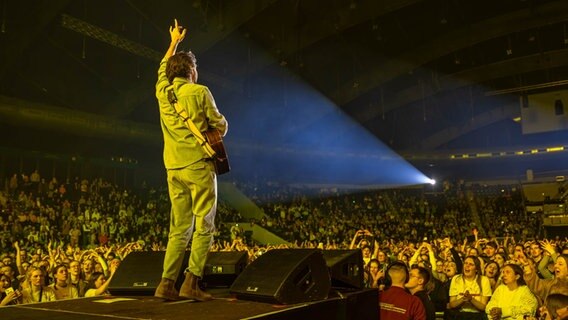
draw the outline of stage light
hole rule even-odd
[[[296,186],[306,186],[317,190],[323,188],[337,188],[343,190],[390,188],[430,183],[428,178],[410,163],[349,116],[327,97],[286,68],[274,67],[270,76],[263,78],[261,83],[256,84],[263,93],[243,109],[227,110],[225,116],[232,121],[232,134],[226,146],[231,157],[232,176],[245,179],[252,177],[285,185]],[[354,89],[360,86],[360,81],[352,80]],[[292,61],[278,60],[276,66],[283,61],[289,65]]]

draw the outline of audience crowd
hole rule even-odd
[[[357,192],[322,188],[318,190],[270,184],[236,184],[239,188],[265,212],[265,217],[258,221],[246,221],[244,215],[220,200],[216,222],[218,231],[212,251],[247,251],[250,262],[267,250],[282,248],[358,249],[363,257],[365,287],[380,289],[381,316],[390,319],[434,319],[437,313],[447,319],[568,319],[568,237],[545,237],[542,226],[542,214],[526,212],[520,186],[467,186],[462,181],[454,184],[445,182],[441,191],[419,188]],[[146,187],[126,189],[99,178],[91,181],[78,178],[61,182],[54,178],[47,181],[36,171],[29,175],[16,174],[7,181],[5,190],[0,192],[0,302],[2,306],[109,294],[107,288],[122,259],[132,251],[164,250],[168,235],[169,201],[166,189]],[[289,241],[290,245],[261,245],[246,236],[230,222],[250,222],[258,224]],[[403,308],[398,305],[401,295],[409,295],[413,304]]]

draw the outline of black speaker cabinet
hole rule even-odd
[[[332,287],[341,288],[351,288],[362,289],[364,286],[364,271],[362,253],[360,249],[354,249],[352,250],[324,250],[323,255],[331,274],[331,281]]]
[[[246,268],[248,261],[248,255],[246,251],[236,252],[209,252],[204,271],[203,279],[202,283],[204,287],[230,287],[240,273]]]
[[[236,279],[230,289],[231,293],[235,294],[238,299],[281,304],[292,304],[320,300],[327,298],[331,285],[330,275],[321,250],[313,249],[276,249],[267,252],[252,262],[247,267]]]
[[[116,271],[108,287],[109,292],[114,295],[153,295],[161,279],[162,275],[163,263],[165,255],[165,251],[149,251],[147,252],[132,252],[125,257]],[[187,250],[175,285],[179,288],[184,279],[183,273],[188,264],[190,252]]]

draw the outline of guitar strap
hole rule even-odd
[[[178,108],[178,103],[177,97],[174,91],[174,87],[175,86],[171,85],[166,88],[167,92],[168,99],[170,103],[173,107],[176,112],[180,117],[186,124],[198,142],[202,147],[207,155],[212,158],[216,157],[216,152],[207,141],[184,110],[182,108]]]

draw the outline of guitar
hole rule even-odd
[[[204,137],[216,154],[213,158],[215,170],[218,175],[221,175],[230,171],[230,166],[225,149],[221,134],[217,129],[211,128],[206,131],[202,133]]]
[[[211,128],[201,134],[195,125],[183,110],[178,110],[177,97],[174,91],[173,85],[170,85],[167,89],[168,100],[176,112],[189,129],[200,143],[205,139],[210,148],[204,148],[207,155],[212,155],[211,149],[216,153],[212,158],[214,164],[215,170],[218,175],[221,175],[230,171],[230,167],[221,134],[218,130]]]

